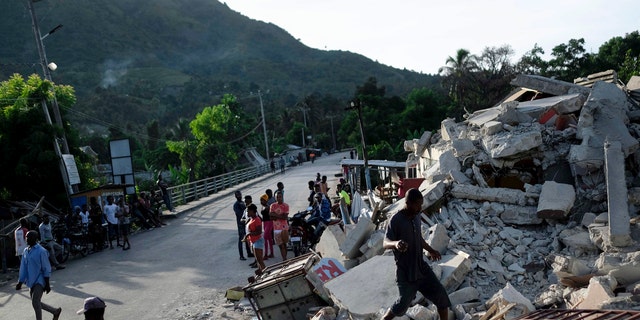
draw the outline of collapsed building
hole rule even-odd
[[[451,296],[455,319],[514,319],[542,309],[640,310],[640,218],[637,213],[640,205],[640,109],[637,102],[640,96],[640,77],[634,77],[624,86],[612,70],[569,83],[539,76],[519,75],[511,83],[518,88],[496,106],[469,114],[463,122],[445,119],[437,133],[425,132],[421,138],[405,142],[405,149],[409,154],[407,164],[419,178],[424,178],[419,188],[424,195],[423,214],[423,234],[428,243],[443,254],[442,260],[430,264]],[[404,206],[403,200],[387,204],[371,192],[366,196],[356,198],[352,207],[361,213],[357,222],[342,229],[338,226],[329,226],[315,249],[322,257],[339,261],[346,271],[331,273],[316,272],[323,280],[310,280],[326,302],[335,308],[317,313],[313,319],[377,319],[398,297],[395,281],[395,265],[393,255],[382,248],[385,221]],[[437,319],[436,309],[419,295],[405,317],[413,319]]]

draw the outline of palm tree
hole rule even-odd
[[[455,58],[450,56],[447,58],[445,66],[439,68],[438,73],[445,77],[443,84],[449,87],[449,95],[454,102],[459,107],[463,107],[461,104],[464,94],[466,88],[465,83],[467,83],[472,73],[473,72],[478,70],[477,58],[475,55],[471,55],[469,51],[465,49],[459,49],[456,54]]]

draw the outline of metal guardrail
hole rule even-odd
[[[196,181],[168,188],[171,193],[171,198],[172,204],[176,205],[185,204],[191,201],[197,200],[231,187],[271,172],[269,164],[260,166],[252,167]]]

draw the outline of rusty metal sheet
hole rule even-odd
[[[640,311],[622,310],[566,310],[553,309],[549,310],[538,310],[518,318],[515,320],[551,320],[549,319],[558,320],[627,320],[640,319]]]

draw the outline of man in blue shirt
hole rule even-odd
[[[41,302],[43,292],[49,293],[51,290],[49,281],[51,272],[51,266],[49,262],[48,251],[37,243],[38,235],[37,231],[29,231],[27,234],[27,241],[28,247],[24,250],[19,273],[19,280],[16,286],[16,290],[20,290],[24,282],[30,289],[30,294],[32,301],[32,305],[36,315],[36,320],[42,320],[42,309],[43,309],[53,314],[53,320],[57,320],[61,313],[61,308],[55,308],[46,304]]]
[[[314,196],[315,201],[312,207],[312,213],[311,217],[306,222],[314,227],[314,232],[312,240],[313,243],[317,243],[324,230],[330,221],[331,219],[331,206],[329,200],[321,193],[316,193]]]

